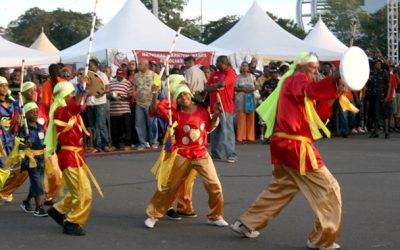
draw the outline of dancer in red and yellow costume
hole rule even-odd
[[[50,162],[47,158],[45,161],[45,177],[44,181],[45,201],[45,205],[51,205],[53,200],[55,199],[58,194],[61,184],[61,173],[59,169],[52,167]],[[20,170],[17,166],[8,179],[0,193],[0,197],[5,197],[11,202],[14,192],[25,182],[28,177],[27,171],[20,172]],[[37,87],[35,83],[31,82],[25,82],[22,87],[22,96],[24,104],[33,102],[37,103]],[[47,123],[48,119],[46,114],[42,105],[37,105],[39,106],[38,113],[38,123],[43,126],[46,132],[47,127]],[[18,157],[18,143],[15,143],[14,148],[16,148],[14,155],[9,156],[6,162],[7,167],[15,163]]]
[[[192,95],[189,88],[185,85],[181,85],[175,88],[173,98],[177,106],[177,111],[173,116],[174,123],[177,123],[174,135],[170,137],[169,141],[172,146],[170,159],[171,165],[170,171],[163,170],[164,165],[157,171],[168,172],[167,177],[163,176],[158,176],[158,189],[153,196],[146,210],[147,218],[144,224],[149,228],[153,228],[157,221],[163,217],[171,206],[176,197],[178,190],[187,179],[192,169],[195,169],[202,179],[206,190],[209,196],[209,212],[207,216],[209,224],[219,226],[226,226],[228,225],[223,218],[224,214],[224,202],[222,189],[215,167],[206,147],[207,141],[207,132],[215,127],[218,117],[219,107],[216,106],[213,119],[211,119],[207,110],[203,107],[192,102]],[[160,184],[160,180],[165,178],[166,182]]]
[[[48,215],[61,225],[65,234],[80,236],[86,234],[83,228],[88,218],[92,204],[92,191],[88,174],[102,197],[102,193],[97,183],[85,162],[83,154],[83,132],[89,135],[85,127],[79,114],[86,106],[81,104],[86,95],[81,84],[78,84],[78,90],[76,96],[74,96],[74,86],[68,82],[60,82],[55,86],[53,91],[54,101],[50,109],[49,118],[49,124],[45,139],[46,149],[46,157],[54,157],[58,144],[60,149],[57,153],[59,167],[62,172],[63,180],[69,191],[62,200],[48,210]]]
[[[193,218],[198,217],[194,210],[192,202],[192,192],[195,179],[196,175],[196,171],[193,169],[189,175],[188,178],[180,188],[179,188],[176,201],[176,211],[174,207],[172,207],[168,210],[166,214],[169,218],[169,219],[178,221],[182,219],[182,217],[189,218]],[[169,107],[168,102],[168,98],[166,97],[159,102],[158,101],[159,91],[159,87],[154,85],[152,89],[153,96],[151,104],[149,108],[149,114],[160,122],[158,123],[166,124],[168,123],[169,117],[168,109]],[[186,84],[186,80],[184,76],[177,74],[173,74],[169,76],[171,95],[173,95],[175,88],[181,84]],[[175,115],[177,106],[175,102],[171,98],[171,113]]]
[[[326,100],[338,98],[338,73],[316,82],[319,65],[318,59],[314,53],[299,53],[290,69],[282,78],[277,88],[265,102],[256,110],[267,124],[267,129],[266,137],[272,136],[270,140],[270,150],[273,167],[272,174],[272,180],[266,190],[262,192],[244,214],[237,219],[231,226],[232,230],[249,238],[254,238],[260,235],[258,231],[266,226],[294,197],[300,191],[305,195],[316,216],[314,227],[308,238],[307,247],[311,249],[337,249],[341,247],[334,241],[338,241],[342,215],[342,206],[340,188],[338,183],[325,165],[318,151],[313,145],[313,141],[322,137],[319,129],[323,130],[329,138],[329,132],[319,118],[313,100]]]

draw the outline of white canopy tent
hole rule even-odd
[[[28,66],[47,65],[53,63],[59,62],[59,56],[56,54],[51,54],[39,51],[22,46],[11,42],[1,37],[0,38],[0,67],[20,67],[24,58],[25,62],[25,65]]]
[[[32,44],[30,47],[31,49],[35,49],[43,52],[52,53],[58,53],[59,51],[51,42],[45,34],[42,27],[42,32]]]
[[[226,33],[209,45],[226,49],[237,52],[240,55],[257,55],[272,60],[293,60],[296,55],[301,52],[315,52],[321,60],[337,60],[341,57],[341,53],[335,51],[327,50],[305,42],[292,35],[277,24],[264,12],[259,4],[255,1],[248,11],[239,21],[239,22]]]
[[[308,35],[304,39],[305,42],[309,44],[330,50],[335,51],[339,53],[343,53],[349,48],[341,42],[328,28],[325,24],[320,17],[318,21]]]
[[[94,33],[94,39],[92,51],[92,57],[96,57],[100,60],[105,60],[110,61],[107,58],[108,51],[117,49],[119,52],[132,53],[132,50],[169,51],[176,32],[164,24],[159,20],[138,0],[127,0],[123,7],[109,22]],[[60,52],[63,63],[72,63],[85,62],[88,46],[88,37],[80,42]],[[185,52],[192,52],[213,51],[219,53],[231,53],[231,52],[205,45],[190,39],[180,34],[174,51]]]

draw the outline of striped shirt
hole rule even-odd
[[[110,83],[109,88],[110,94],[111,96],[115,96],[122,97],[126,97],[130,94],[132,93],[132,88],[131,83],[126,79],[124,79],[120,82],[114,80]],[[110,115],[113,116],[120,116],[124,114],[129,113],[131,113],[129,100],[117,100],[113,98],[110,101]]]

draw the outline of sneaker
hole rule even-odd
[[[144,223],[147,228],[154,228],[154,224],[155,225],[157,221],[150,218],[147,218]]]
[[[360,127],[356,130],[360,133],[365,133],[366,131],[361,127]]]
[[[112,152],[116,150],[117,149],[113,146],[109,147],[110,146],[105,146],[104,149],[105,152]]]
[[[358,132],[359,131],[355,128],[353,128],[351,132],[353,134],[357,134]]]
[[[318,246],[310,241],[311,240],[307,240],[307,244],[306,244],[308,249],[312,249],[325,250],[334,250],[339,249],[342,247],[339,244],[335,243],[334,242],[331,246],[327,247],[324,247]]]
[[[51,206],[55,204],[55,199],[49,199],[51,200],[47,200],[42,204],[46,206]]]
[[[195,213],[194,212],[190,213],[185,213],[178,211],[177,210],[177,214],[182,217],[191,218],[196,218],[198,215]]]
[[[225,227],[230,225],[223,219],[218,219],[220,220],[207,220],[207,223],[211,225],[219,226],[220,227]]]
[[[24,200],[20,206],[23,209],[25,213],[29,213],[30,214],[34,213],[34,211],[31,206],[29,202],[29,201]]]
[[[59,212],[53,207],[51,207],[51,208],[47,210],[47,213],[55,222],[61,226],[63,226],[65,218],[65,215],[64,215]]]
[[[41,217],[47,217],[48,215],[47,213],[41,205],[38,209],[37,207],[33,213],[34,216]]]
[[[138,146],[137,146],[133,149],[138,150],[144,150],[146,147],[144,145],[140,145]]]
[[[378,138],[379,136],[380,135],[376,132],[372,132],[369,137],[370,138]]]
[[[158,145],[154,144],[150,147],[153,149],[158,149],[160,147]]]
[[[146,148],[150,148],[151,147],[148,141],[147,143],[146,141],[145,146]]]
[[[86,234],[85,230],[78,224],[73,223],[66,221],[63,226],[63,233],[66,234],[76,236],[82,236]]]
[[[13,199],[13,194],[11,194],[7,196],[0,196],[0,200],[5,203],[11,203]]]
[[[91,153],[95,153],[99,151],[95,148],[91,147],[90,147],[86,149],[86,153],[90,153],[89,154]]]
[[[263,141],[264,139],[264,135],[262,133],[260,136],[260,140]]]
[[[238,161],[235,159],[227,159],[226,162],[229,163],[235,163]]]
[[[248,238],[257,238],[260,234],[259,232],[255,230],[253,231],[249,230],[243,223],[236,219],[234,223],[230,225],[231,230]]]
[[[171,220],[178,221],[182,220],[182,217],[178,214],[174,208],[170,208],[170,210],[169,208],[166,214],[168,218],[169,219]]]
[[[123,146],[123,151],[130,151],[131,149],[131,147],[129,146],[125,146],[124,148]]]

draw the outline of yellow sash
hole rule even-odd
[[[343,112],[349,111],[353,113],[355,113],[359,112],[359,109],[354,106],[345,95],[341,95],[339,98],[339,103],[341,107]]]
[[[57,133],[57,136],[62,133],[64,133],[72,129],[75,123],[79,118],[79,123],[84,133],[88,136],[90,136],[90,134],[87,130],[80,115],[75,115],[77,116],[73,116],[66,122],[59,120],[54,119],[54,124],[61,127],[65,127],[64,128],[61,132]]]
[[[27,158],[28,156],[29,162],[29,168],[36,168],[37,166],[37,164],[35,158],[34,158],[35,156],[44,155],[44,149],[38,150],[33,150],[29,148],[20,151],[20,159],[24,159],[26,155]]]
[[[314,107],[314,105],[312,101],[308,98],[306,92],[305,95],[304,101],[305,105],[305,109],[311,133],[314,140],[318,140],[318,139],[322,138],[322,134],[320,133],[319,129],[323,129],[322,130],[329,139],[331,136],[331,134],[329,130],[322,121],[319,116]]]
[[[297,140],[301,142],[300,145],[300,157],[299,161],[300,167],[300,174],[302,175],[306,175],[305,163],[306,159],[306,155],[308,154],[312,167],[314,170],[318,170],[318,165],[312,146],[312,141],[308,138],[303,136],[297,135],[290,135],[283,132],[277,132],[273,135],[280,137],[292,140]]]
[[[89,176],[96,188],[99,194],[103,199],[104,197],[103,193],[97,181],[87,165],[86,164],[82,157],[80,156],[79,152],[84,150],[82,149],[84,148],[72,146],[63,146],[65,145],[61,146],[61,150],[65,150],[74,152],[74,156],[77,163],[79,166],[79,162],[81,161],[83,165],[82,164],[83,169],[87,172]]]
[[[83,164],[82,166],[89,176],[96,188],[100,196],[104,198],[103,192],[102,191],[97,181],[87,165],[78,152],[83,151],[83,148],[79,147],[62,145],[60,150],[65,150],[74,152],[74,156],[77,163],[79,166],[79,162],[80,160]],[[54,124],[58,126],[64,127],[64,129],[56,135],[67,132],[73,128],[73,126],[77,120],[78,118],[81,127],[84,133],[88,136],[90,135],[86,128],[80,115],[75,115],[77,116],[73,116],[67,121],[69,122],[64,122],[60,120],[54,120]]]

